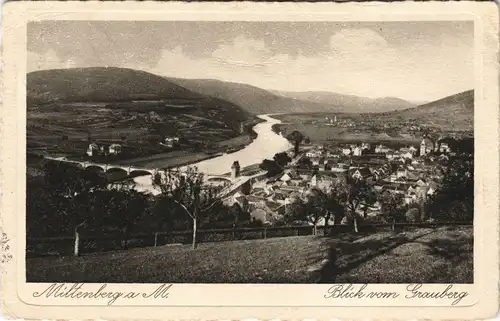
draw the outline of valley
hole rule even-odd
[[[423,135],[429,134],[437,136],[443,135],[473,137],[474,90],[461,93],[444,98],[434,102],[407,109],[381,113],[300,113],[276,115],[283,123],[275,126],[275,130],[287,133],[295,131],[299,131],[310,140],[316,142],[330,142],[334,141],[345,142],[381,142],[391,144],[415,144],[419,142]]]

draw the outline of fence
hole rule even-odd
[[[79,254],[109,251],[145,247],[162,246],[170,244],[192,244],[192,231],[187,231],[176,231],[136,234],[126,237],[122,234],[98,235],[87,235],[83,232],[79,234],[79,240],[75,243],[75,236],[39,238],[27,238],[27,256],[31,257],[52,255],[59,256],[65,256],[74,255],[76,247]],[[283,227],[241,228],[231,229],[203,229],[197,230],[196,243],[242,240],[250,240],[280,237],[313,235],[314,226],[285,226]],[[445,222],[423,223],[397,223],[393,225],[398,231],[410,228],[433,228],[441,226],[473,225],[468,221],[447,221]],[[336,225],[334,226],[317,226],[316,236],[332,236],[342,233],[349,233],[354,231],[353,226],[349,225]],[[359,233],[369,233],[392,229],[392,224],[359,225]]]

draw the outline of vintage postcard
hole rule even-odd
[[[498,309],[498,264],[499,186],[498,9],[494,3],[273,3],[174,3],[20,2],[4,6],[1,130],[1,156],[2,310],[7,318],[26,319],[278,319],[479,319],[493,317]]]

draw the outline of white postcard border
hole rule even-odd
[[[5,4],[4,13],[4,52],[3,97],[1,135],[1,197],[0,210],[2,229],[9,235],[13,260],[5,265],[7,273],[2,278],[3,306],[7,313],[24,318],[116,318],[120,317],[149,318],[243,318],[247,317],[270,318],[327,318],[336,317],[363,318],[369,316],[406,318],[410,317],[441,316],[449,318],[475,318],[494,314],[498,307],[498,164],[498,80],[497,76],[498,18],[495,4],[470,2],[450,3],[433,2],[429,3],[299,4],[274,3],[162,3],[142,2],[138,3],[58,2],[13,2]],[[26,284],[24,254],[25,243],[26,101],[25,75],[26,67],[26,22],[36,20],[228,20],[248,21],[269,20],[299,20],[359,20],[368,21],[391,20],[475,20],[475,119],[475,211],[482,215],[476,215],[474,225],[474,285],[454,284],[455,291],[467,291],[470,295],[452,308],[448,300],[418,300],[392,299],[389,304],[385,299],[341,300],[324,299],[324,295],[331,285],[301,285],[175,284],[170,290],[170,296],[166,301],[141,298],[130,300],[123,307],[118,301],[109,307],[104,299],[96,307],[95,300],[79,300],[77,305],[73,300],[52,298],[34,298],[33,293],[42,291],[51,284]],[[146,293],[154,291],[158,284],[108,284],[109,289],[126,292],[131,291]],[[406,285],[388,284],[370,284],[371,291],[397,291],[403,293]],[[443,290],[447,285],[425,284],[428,291]],[[89,289],[97,290],[102,284],[85,284]]]

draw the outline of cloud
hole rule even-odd
[[[473,80],[472,49],[465,44],[458,48],[451,46],[429,47],[424,43],[417,46],[407,42],[402,46],[391,44],[375,30],[364,28],[345,28],[329,36],[329,51],[310,55],[305,55],[299,51],[297,55],[286,54],[272,51],[263,40],[241,35],[236,37],[229,43],[219,44],[210,54],[200,57],[194,58],[186,53],[181,45],[168,49],[161,49],[156,65],[126,54],[126,59],[105,61],[111,66],[134,68],[165,76],[185,78],[209,78],[250,84],[261,88],[292,91],[322,90],[373,97],[390,96],[418,100],[437,99],[464,90],[472,88]],[[52,49],[41,55],[29,51],[29,70],[57,68],[86,67],[72,60],[61,60]]]
[[[378,33],[371,29],[364,28],[360,29],[343,29],[330,37],[330,49],[337,53],[345,53],[343,52],[352,53],[361,50],[371,51],[382,50],[386,49],[388,46],[387,40]]]
[[[245,67],[260,66],[268,64],[269,59],[273,57],[273,54],[265,45],[264,41],[255,39],[240,35],[235,38],[232,44],[226,45],[221,45],[212,52],[212,56],[214,59],[222,64],[227,64]]]
[[[227,81],[248,83],[259,87],[282,90],[337,90],[343,92],[355,93],[352,88],[361,87],[364,94],[377,95],[373,91],[374,86],[370,71],[379,67],[385,70],[384,59],[393,55],[385,40],[375,32],[367,29],[355,30],[347,29],[331,36],[330,41],[331,48],[330,52],[308,56],[301,54],[294,56],[288,54],[274,53],[267,47],[263,41],[244,36],[237,37],[229,44],[219,45],[209,57],[194,59],[185,54],[181,46],[176,47],[170,50],[163,50],[157,65],[149,70],[162,75],[189,78],[213,78]]]
[[[74,59],[63,60],[59,58],[57,54],[54,49],[49,49],[48,51],[42,54],[30,51],[28,51],[27,56],[27,70],[28,72],[40,70],[51,69],[56,69],[73,68],[78,67]]]

